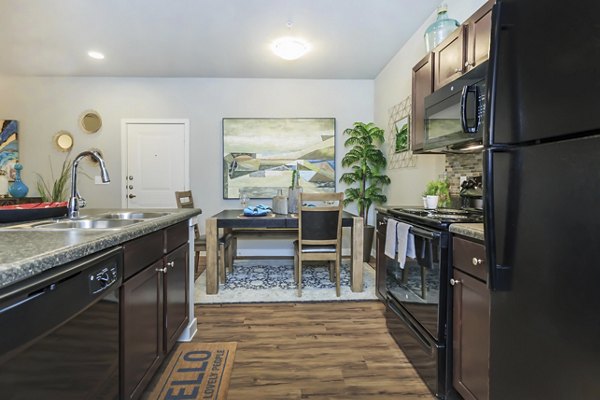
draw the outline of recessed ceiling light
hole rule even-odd
[[[277,39],[271,44],[271,49],[275,54],[283,59],[288,60],[295,60],[301,57],[307,53],[310,49],[309,43],[302,39],[297,37],[288,37],[290,36]]]
[[[89,51],[88,53],[89,57],[100,60],[105,58],[104,54],[97,51]]]

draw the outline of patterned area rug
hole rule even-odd
[[[341,296],[337,297],[335,293],[335,283],[329,280],[328,268],[324,265],[312,264],[303,268],[303,286],[302,297],[297,297],[296,290],[296,285],[293,278],[293,260],[242,260],[234,262],[234,274],[228,274],[226,283],[220,285],[219,293],[215,295],[206,295],[206,271],[195,282],[195,304],[225,303],[282,302],[340,301],[367,300],[375,300],[375,273],[373,268],[365,262],[363,271],[364,287],[363,292],[352,292],[350,288],[350,270],[348,261],[342,263],[340,278],[341,282]]]

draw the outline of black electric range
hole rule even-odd
[[[403,257],[397,254],[392,258],[386,254],[378,262],[381,267],[382,280],[378,278],[378,290],[386,300],[386,318],[388,329],[433,394],[439,398],[445,398],[451,381],[451,370],[447,365],[447,352],[451,351],[451,338],[448,325],[448,307],[452,305],[449,284],[451,273],[451,241],[449,227],[452,223],[474,223],[483,222],[483,214],[481,210],[444,208],[430,209],[416,207],[390,207],[384,215],[378,217],[378,240],[385,238],[386,243],[389,234],[388,225],[402,223],[409,225],[410,240],[414,242],[415,255]],[[396,230],[395,241],[399,234]]]
[[[445,208],[427,209],[423,207],[413,206],[408,207],[393,207],[388,210],[390,214],[408,222],[413,222],[435,228],[447,230],[450,224],[455,223],[479,223],[483,222],[483,211],[479,209],[469,208],[461,209]]]

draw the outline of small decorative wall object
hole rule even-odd
[[[22,198],[26,196],[29,190],[27,186],[23,183],[21,179],[20,172],[23,168],[21,164],[17,162],[14,166],[16,173],[15,180],[10,186],[8,190],[11,196],[15,198]]]
[[[14,180],[14,176],[15,172],[13,168],[19,157],[18,144],[18,122],[15,120],[0,120],[0,170],[3,170],[9,181]]]
[[[53,142],[57,150],[62,152],[66,152],[70,151],[73,146],[73,136],[68,132],[63,130],[56,133],[53,138]]]
[[[395,129],[395,152],[398,153],[403,151],[407,151],[409,148],[409,117],[408,115],[397,121],[394,123]]]
[[[447,11],[448,7],[444,2],[437,8],[437,20],[428,27],[425,33],[425,43],[427,52],[431,51],[438,45],[451,33],[459,26],[458,21],[448,18]]]
[[[389,121],[386,133],[386,143],[388,143],[387,154],[387,170],[393,169],[415,167],[417,158],[410,149],[410,128],[411,96],[407,96],[402,102],[392,107],[389,111]]]
[[[97,133],[101,129],[102,125],[102,120],[98,112],[91,110],[87,110],[81,115],[80,120],[80,125],[83,131],[90,134]]]
[[[245,188],[247,194],[253,199],[270,199],[277,194],[278,189],[288,186],[293,171],[297,169],[304,192],[335,192],[336,183],[335,174],[335,118],[223,118],[223,198],[228,199],[238,199],[240,188]]]

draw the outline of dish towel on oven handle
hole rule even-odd
[[[414,236],[410,231],[411,225],[398,221],[397,224],[397,233],[396,231],[397,243],[396,247],[397,253],[397,260],[401,269],[405,267],[406,257],[414,259],[416,256]]]
[[[385,248],[384,254],[390,258],[396,260],[397,238],[397,227],[398,221],[388,218],[387,221],[386,235]]]

